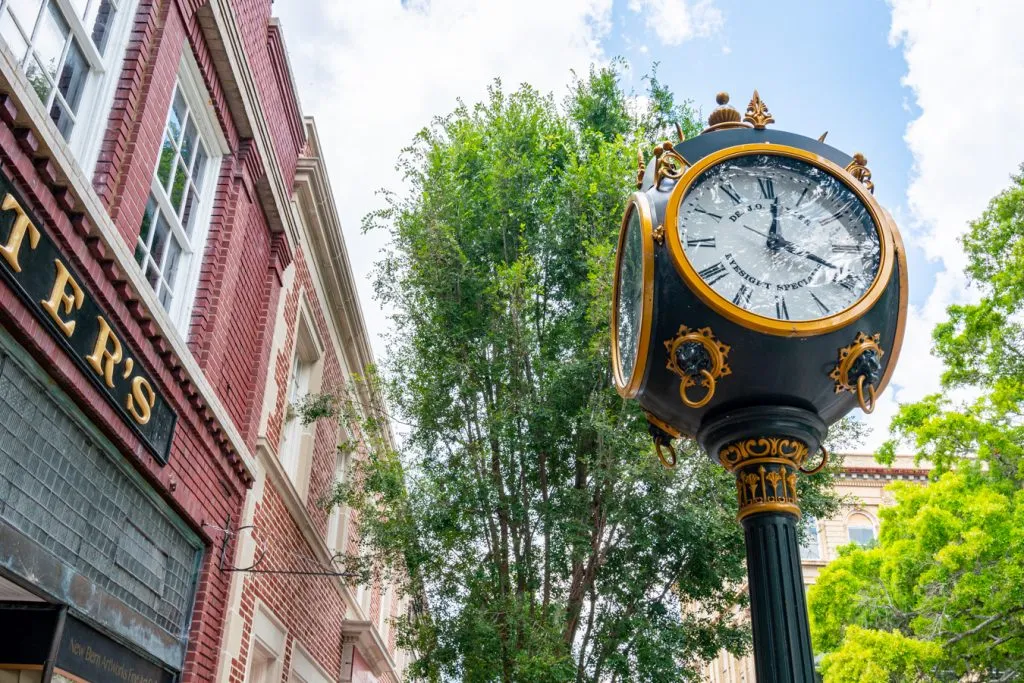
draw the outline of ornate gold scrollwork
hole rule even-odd
[[[761,99],[757,90],[755,89],[742,121],[752,124],[755,129],[762,130],[766,128],[766,125],[775,122],[766,105]]]
[[[660,245],[664,245],[665,234],[665,230],[664,225],[658,225],[652,232],[652,237],[655,242]]]
[[[660,190],[661,182],[666,179],[679,180],[690,166],[684,158],[675,151],[671,142],[666,141],[654,148],[654,154],[656,158],[654,184],[655,188]]]
[[[638,162],[638,170],[636,184],[637,189],[641,189],[642,187],[646,166],[642,149],[638,148],[637,152]]]
[[[855,394],[862,410],[869,414],[875,409],[876,387],[881,374],[881,359],[885,353],[879,343],[880,333],[869,336],[862,332],[858,332],[853,343],[839,350],[838,363],[828,376],[835,381],[835,392],[848,391]]]
[[[867,159],[862,153],[858,152],[853,155],[853,159],[847,166],[845,170],[864,185],[870,193],[874,194],[874,185],[871,179],[872,175],[870,170],[867,167]]]
[[[727,357],[731,347],[718,341],[709,326],[694,331],[682,324],[675,337],[664,342],[669,357],[666,368],[681,378],[679,393],[682,403],[691,408],[700,408],[707,404],[714,396],[718,379],[732,372],[727,362]],[[699,377],[702,388],[706,389],[705,395],[699,400],[692,400],[688,395],[688,389],[696,385]]]
[[[828,461],[827,451],[822,447],[823,456],[822,463],[810,470],[804,470],[803,465],[809,454],[808,445],[797,439],[782,437],[759,437],[746,439],[730,443],[720,449],[718,455],[722,465],[736,476],[739,507],[738,519],[760,512],[784,512],[800,517],[797,488],[797,471],[812,475],[821,470]]]

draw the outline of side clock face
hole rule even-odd
[[[767,154],[753,154],[725,160],[707,169],[689,186],[676,215],[679,241],[690,264],[704,283],[720,296],[749,313],[779,321],[812,321],[842,313],[865,295],[879,272],[882,254],[880,234],[867,207],[848,185],[820,167],[799,159]]]

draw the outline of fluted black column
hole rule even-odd
[[[804,588],[798,552],[795,517],[789,514],[764,513],[749,515],[743,519],[746,543],[751,615],[754,640],[754,656],[758,683],[812,683],[815,679]]]

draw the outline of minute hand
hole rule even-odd
[[[807,258],[812,261],[829,268],[838,269],[835,265],[808,251],[801,249],[791,242],[780,237],[772,237],[773,245],[782,248],[792,254]],[[767,236],[766,233],[741,223],[741,226],[761,236]]]
[[[808,251],[801,249],[791,242],[778,237],[775,243],[790,253],[801,256],[826,267],[833,269],[837,268],[835,265]]]

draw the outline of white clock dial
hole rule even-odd
[[[786,157],[761,154],[730,159],[705,171],[688,190],[679,209],[676,229],[687,259],[708,286],[735,305],[757,315],[779,320],[810,321],[838,314],[856,303],[870,287],[880,269],[881,251],[879,233],[866,206],[848,186],[828,172],[806,162]]]

